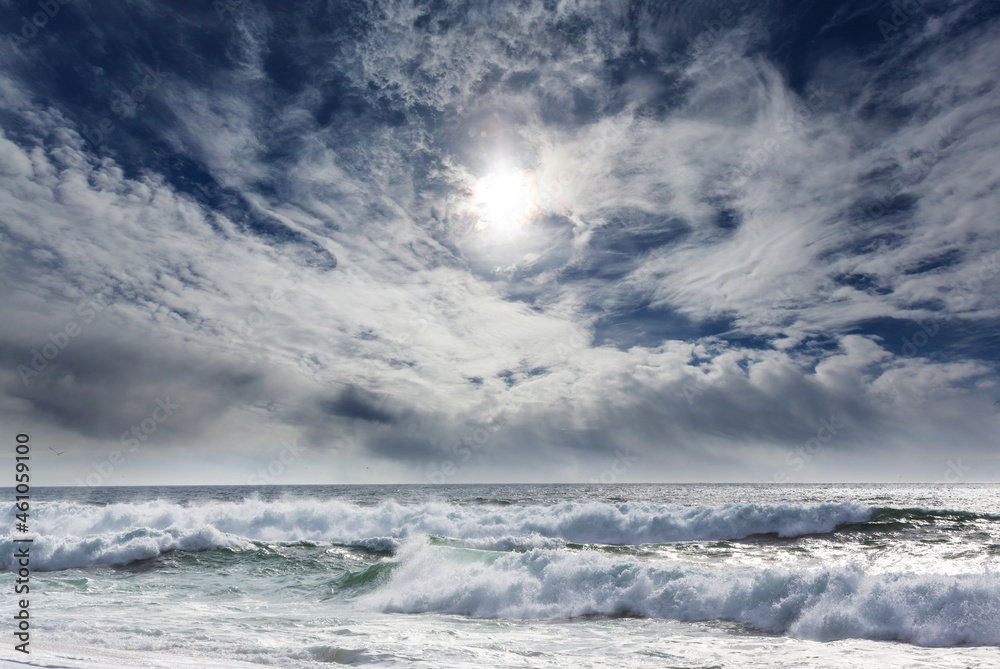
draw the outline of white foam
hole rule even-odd
[[[139,560],[151,558],[171,550],[197,551],[220,548],[251,548],[251,544],[237,537],[223,534],[211,526],[184,529],[173,527],[163,530],[140,528],[126,532],[112,533],[83,537],[40,536],[33,542],[31,550],[31,568],[40,571],[52,571],[78,567],[123,565]],[[5,558],[10,558],[18,545],[9,540],[2,540],[0,544]],[[4,569],[17,569],[12,559],[4,565]]]
[[[633,503],[616,504],[598,503],[498,507],[433,503],[403,505],[390,501],[372,507],[345,502],[306,500],[274,501],[247,500],[240,502],[211,502],[190,507],[163,501],[98,506],[64,502],[41,503],[33,508],[32,529],[38,533],[36,570],[115,564],[151,557],[166,550],[197,550],[244,545],[247,541],[280,542],[310,541],[343,543],[392,551],[400,539],[427,534],[477,541],[484,547],[528,548],[553,546],[554,541],[627,545],[681,541],[734,539],[761,533],[775,533],[784,537],[832,531],[839,524],[864,521],[871,517],[872,509],[851,504],[792,505],[731,504],[717,507],[688,507]],[[11,524],[15,507],[7,506]]]
[[[464,552],[414,541],[401,548],[402,564],[385,585],[358,600],[359,607],[388,612],[457,614],[481,618],[552,619],[592,615],[633,615],[682,621],[727,620],[748,624],[760,630],[819,640],[854,638],[899,640],[925,646],[1000,645],[1000,579],[996,574],[964,575],[868,574],[859,566],[818,569],[720,569],[681,563],[646,562],[631,556],[610,557],[597,552],[538,549],[523,554],[506,554],[475,562]]]

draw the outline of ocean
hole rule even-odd
[[[14,492],[6,488],[7,515],[0,558],[5,627],[0,665],[58,667],[321,667],[339,663],[357,666],[490,667],[1000,667],[1000,484],[666,485],[500,485],[42,488],[32,490],[30,599],[31,655],[14,652],[11,619],[15,611]]]

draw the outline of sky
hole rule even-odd
[[[650,482],[999,481],[1000,243],[1000,10],[994,3],[926,0],[835,2],[448,2],[346,2],[0,0],[0,418],[6,440],[31,435],[35,485],[557,482]]]

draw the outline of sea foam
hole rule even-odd
[[[437,612],[482,618],[555,619],[597,615],[650,617],[682,621],[723,620],[743,623],[759,630],[818,640],[857,638],[903,641],[925,646],[1000,645],[1000,577],[995,574],[938,575],[903,573],[867,573],[858,565],[808,569],[772,568],[761,569],[709,567],[676,562],[647,562],[631,556],[612,557],[593,551],[536,550],[470,559],[470,552],[412,542],[399,552],[402,563],[378,589],[359,598],[360,607],[386,612],[409,613]]]
[[[788,537],[830,532],[842,524],[863,522],[871,518],[874,509],[849,503],[804,505],[790,504],[735,504],[689,507],[643,503],[600,503],[512,506],[503,507],[430,503],[403,505],[389,501],[371,507],[342,501],[295,500],[269,501],[251,499],[238,502],[212,502],[189,506],[163,501],[112,504],[101,506],[64,502],[43,502],[33,508],[32,529],[37,534],[34,569],[53,570],[96,565],[114,565],[151,557],[168,550],[200,550],[246,546],[250,541],[267,543],[328,542],[391,551],[407,538],[424,535],[462,539],[478,547],[520,550],[556,546],[562,543],[632,545],[697,540],[727,540],[768,533]],[[12,524],[14,511],[12,503],[6,510]]]

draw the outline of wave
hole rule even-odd
[[[79,567],[124,565],[141,560],[152,558],[171,551],[200,551],[224,548],[244,549],[253,548],[252,544],[240,538],[222,533],[209,525],[190,529],[172,527],[165,529],[138,528],[124,532],[110,533],[85,537],[69,537],[45,536],[37,537],[31,545],[31,568],[36,571],[55,571]],[[8,539],[0,540],[4,570],[15,570],[19,567],[13,557],[16,548],[25,546]]]
[[[482,554],[477,560],[467,552],[413,541],[400,551],[400,562],[382,586],[356,600],[360,607],[394,613],[448,613],[480,618],[551,619],[587,616],[632,616],[688,621],[721,620],[739,622],[761,631],[825,641],[849,638],[902,641],[924,646],[1000,645],[1000,577],[996,574],[966,575],[870,574],[858,566],[818,569],[721,569],[681,563],[651,563],[631,557],[613,557],[593,551],[573,552],[539,548],[525,553]]]
[[[148,558],[157,550],[228,547],[243,541],[285,542],[314,541],[359,545],[378,550],[393,550],[406,538],[425,534],[480,541],[513,547],[551,546],[553,540],[581,543],[628,545],[694,540],[724,540],[769,533],[785,537],[832,531],[841,524],[862,522],[870,518],[872,509],[851,504],[789,505],[730,504],[718,507],[686,507],[631,503],[567,503],[549,506],[462,506],[443,503],[401,505],[391,500],[372,507],[345,502],[308,500],[274,501],[247,500],[240,502],[213,502],[193,507],[162,501],[96,506],[66,502],[42,503],[33,510],[33,530],[40,535],[39,543],[47,548],[37,568],[56,569],[94,564],[118,564],[120,560]],[[147,535],[131,535],[135,530],[145,530]],[[8,506],[8,516],[13,520],[14,507]]]
[[[910,525],[921,523],[934,523],[938,521],[945,521],[955,523],[973,523],[979,521],[986,521],[993,522],[1000,521],[1000,515],[947,509],[896,508],[890,507],[881,507],[876,509],[871,519],[872,523],[878,525],[898,522]]]
[[[428,535],[482,549],[516,551],[588,544],[630,546],[690,541],[738,540],[755,535],[795,537],[840,531],[898,531],[919,524],[933,524],[937,517],[956,523],[981,517],[963,512],[937,512],[915,509],[881,509],[851,504],[733,504],[689,507],[643,503],[564,503],[552,505],[456,505],[442,502],[402,505],[390,500],[371,507],[342,501],[297,500],[269,501],[251,499],[238,502],[209,502],[199,505],[184,505],[163,501],[93,505],[71,502],[44,502],[32,508],[32,529],[36,534],[34,569],[48,570],[124,564],[172,550],[203,550],[239,547],[252,543],[297,543],[354,545],[375,552],[393,552],[408,538]],[[0,568],[11,569],[10,551],[5,549]],[[15,509],[12,503],[7,507],[8,527],[13,526]]]

